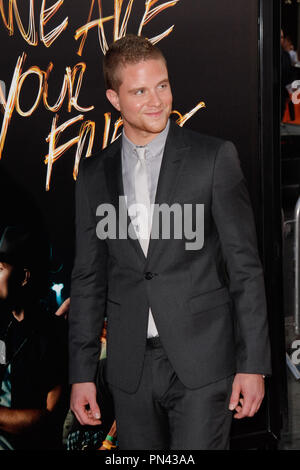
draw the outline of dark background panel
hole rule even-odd
[[[282,28],[284,32],[285,36],[289,36],[297,50],[298,38],[298,6],[297,2],[292,2],[289,4],[287,4],[282,1]]]

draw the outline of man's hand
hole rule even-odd
[[[91,425],[93,426],[101,424],[100,418],[101,416],[100,409],[97,403],[96,398],[96,385],[92,382],[88,382],[84,383],[77,383],[72,385],[71,398],[70,408],[74,413],[77,419],[81,425]]]
[[[67,298],[58,309],[55,313],[56,316],[64,316],[65,319],[67,319],[69,310],[70,308],[70,298]]]
[[[229,409],[237,411],[233,418],[240,419],[246,417],[253,417],[260,407],[265,393],[264,380],[261,374],[249,374],[237,373],[234,379],[232,387],[232,392],[230,400]]]

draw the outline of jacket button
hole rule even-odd
[[[150,272],[146,272],[144,275],[145,279],[147,280],[151,280],[154,276],[154,274]]]

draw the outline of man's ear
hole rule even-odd
[[[119,111],[120,111],[120,108],[119,99],[118,95],[116,91],[112,89],[107,89],[106,92],[106,96],[107,98],[114,107]]]
[[[26,285],[28,282],[30,278],[30,271],[28,269],[24,269],[24,277],[22,283],[22,287]]]

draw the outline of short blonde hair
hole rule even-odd
[[[119,71],[120,67],[124,66],[127,64],[135,64],[145,60],[156,59],[162,59],[166,64],[166,60],[160,49],[152,44],[149,40],[141,36],[137,36],[132,34],[129,34],[111,44],[103,60],[103,72],[106,89],[112,89],[117,92],[121,83]]]

